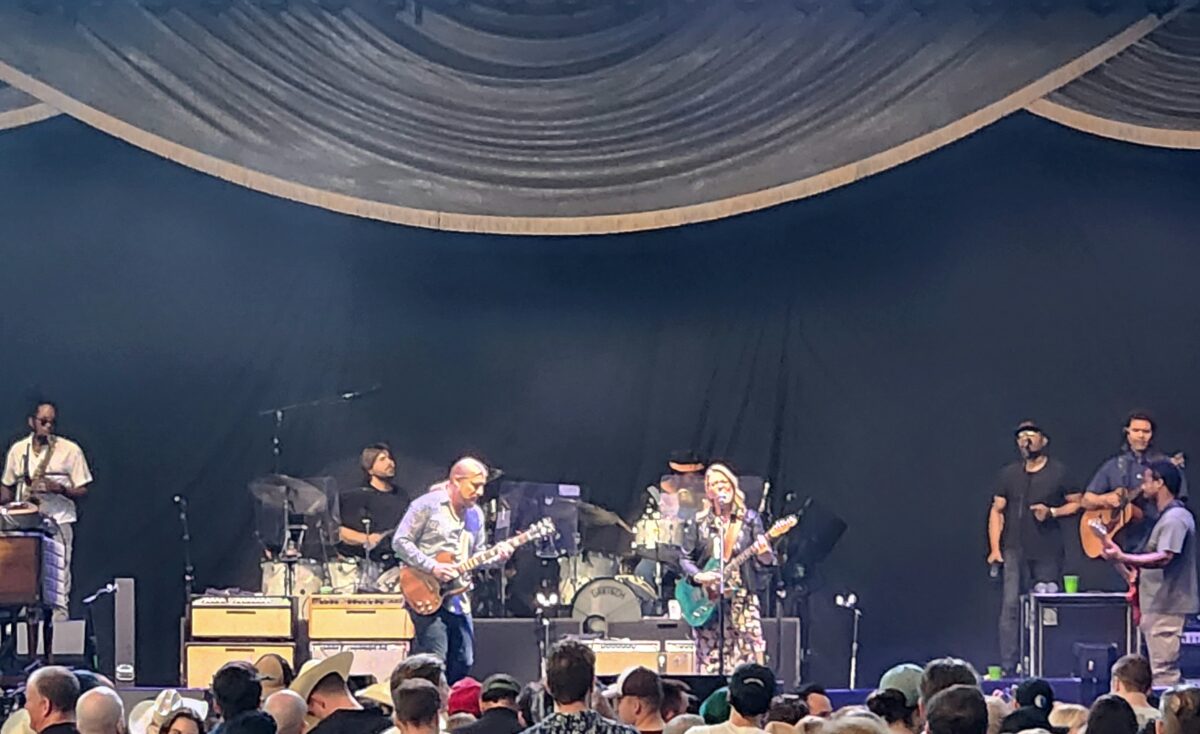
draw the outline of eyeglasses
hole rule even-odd
[[[52,418],[36,418],[36,423],[43,425],[53,425],[56,423],[56,419]]]

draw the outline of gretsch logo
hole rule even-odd
[[[592,597],[597,598],[605,596],[610,596],[619,598],[623,598],[627,597],[629,592],[623,587],[619,586],[602,586],[592,590]]]

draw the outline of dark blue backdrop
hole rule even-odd
[[[116,574],[139,580],[142,682],[169,682],[176,670],[181,558],[171,494],[191,496],[200,585],[226,585],[253,580],[256,560],[245,483],[270,468],[269,427],[258,409],[380,382],[384,389],[368,400],[294,414],[285,425],[285,469],[313,473],[381,437],[394,443],[409,475],[472,451],[527,479],[581,481],[601,504],[627,511],[670,449],[695,445],[802,496],[816,496],[850,522],[850,530],[826,565],[828,585],[813,623],[818,673],[829,684],[844,684],[845,621],[827,603],[833,591],[851,587],[864,599],[863,682],[897,661],[954,651],[983,665],[993,661],[996,594],[984,577],[984,526],[990,480],[1011,454],[1011,427],[1027,416],[1039,420],[1079,482],[1117,445],[1120,418],[1134,404],[1157,411],[1163,448],[1187,450],[1200,445],[1196,281],[1200,258],[1200,154],[1143,149],[1084,136],[1020,115],[915,163],[831,194],[753,215],[685,229],[592,239],[510,239],[438,233],[356,220],[265,197],[162,161],[65,119],[0,134],[0,287],[4,356],[0,379],[0,417],[19,436],[25,400],[38,388],[60,402],[61,430],[84,444],[98,478],[78,529],[78,588],[93,587]]]

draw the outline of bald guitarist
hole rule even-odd
[[[456,564],[437,560],[438,555],[448,553],[460,562],[483,551],[486,545],[484,513],[477,505],[488,479],[488,468],[477,459],[465,457],[454,463],[447,480],[410,504],[393,536],[392,545],[402,565],[433,575],[439,582],[451,582],[460,575]],[[420,614],[410,608],[415,630],[412,653],[433,653],[445,661],[447,678],[451,684],[467,676],[473,663],[474,641],[469,593],[448,595],[442,606],[433,614]],[[502,542],[496,547],[499,559],[505,560],[512,554],[512,545]]]

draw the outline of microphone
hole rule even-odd
[[[343,392],[338,395],[338,398],[345,401],[357,399],[380,390],[382,386],[377,384],[366,389],[357,391],[349,391]]]
[[[173,495],[172,501],[183,509],[186,509],[188,504],[186,497],[182,495]]]
[[[115,583],[111,582],[96,591],[96,592],[82,600],[83,605],[90,605],[102,596],[117,593],[117,587]]]

